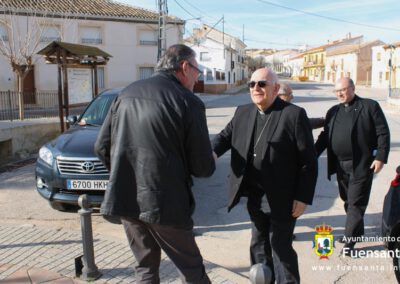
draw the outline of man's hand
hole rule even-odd
[[[370,165],[372,166],[369,168],[374,170],[374,174],[378,174],[380,172],[384,165],[384,163],[378,160],[374,160],[372,164]]]
[[[215,161],[219,158],[218,157],[217,155],[213,150],[212,154]]]
[[[301,216],[304,212],[307,206],[308,205],[300,201],[296,200],[294,200],[293,203],[292,216],[295,218],[297,218]]]

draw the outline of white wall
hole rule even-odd
[[[356,85],[357,83],[357,69],[358,59],[356,53],[345,53],[347,54],[342,54],[331,56],[326,56],[325,78],[325,82],[334,83],[332,79],[332,73],[336,71],[336,80],[342,77],[347,77],[350,73],[350,76]],[[333,62],[336,67],[336,70],[331,69]],[[330,72],[330,76],[328,80],[328,72]],[[343,59],[343,65],[341,64]]]
[[[303,57],[298,58],[289,60],[287,64],[291,68],[292,72],[292,77],[299,76],[303,76],[303,67],[304,61]]]
[[[112,56],[105,68],[105,87],[108,88],[125,86],[134,81],[139,79],[138,71],[141,66],[146,67],[155,66],[157,61],[157,46],[140,45],[137,37],[140,29],[147,29],[151,28],[157,30],[157,24],[152,25],[147,24],[120,22],[83,20],[54,20],[54,22],[60,25],[64,31],[61,39],[66,42],[79,43],[79,26],[92,26],[101,27],[103,44],[93,45],[107,52]],[[45,64],[41,57],[36,56],[35,73],[35,86],[38,91],[45,90],[57,90],[57,70],[56,65]],[[0,90],[15,90],[17,86],[9,64],[4,63],[4,59],[0,56]],[[168,25],[167,30],[167,46],[181,42],[182,27],[177,25]],[[26,17],[19,17],[18,20],[21,27],[26,26]],[[49,43],[41,43],[37,51],[44,47]],[[11,77],[11,81],[7,80]]]
[[[233,83],[234,72],[236,81],[237,81],[242,79],[242,70],[244,70],[244,76],[243,80],[247,80],[248,72],[246,66],[237,62],[238,55],[245,56],[244,46],[240,49],[234,51],[230,50],[226,50],[224,55],[223,44],[207,38],[202,40],[199,44],[190,44],[186,43],[196,52],[196,59],[199,65],[200,69],[204,70],[203,77],[204,75],[204,84],[228,84],[229,76],[230,73],[230,84],[234,84]],[[225,72],[225,80],[216,80],[216,71],[220,71]],[[200,58],[202,52],[208,52],[210,59],[205,61]],[[207,70],[212,70],[213,80],[207,80]],[[233,70],[231,70],[231,60],[235,62],[235,66]],[[240,47],[237,43],[236,46],[238,48]]]
[[[388,62],[390,54],[383,49],[383,45],[381,46],[372,47],[372,72],[371,85],[372,87],[383,88],[388,88],[388,84],[389,82],[386,78],[386,72],[388,72],[389,71]],[[380,54],[380,60],[378,60],[378,54]],[[381,80],[379,74],[380,74],[381,72]]]

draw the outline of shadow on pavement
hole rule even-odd
[[[302,103],[313,102],[330,101],[336,101],[338,100],[334,97],[318,96],[296,96],[296,94],[292,102],[294,103],[292,104]],[[326,112],[328,110],[327,108]]]
[[[232,209],[230,213],[227,212],[228,188],[229,186],[228,181],[230,157],[230,152],[228,152],[218,159],[216,171],[211,178],[199,179],[195,179],[193,190],[196,202],[196,210],[193,217],[197,234],[202,234],[206,232],[220,231],[234,231],[250,229],[250,223],[248,213],[246,207],[246,198],[242,198],[238,205]],[[306,214],[325,211],[330,209],[333,205],[336,198],[338,198],[338,190],[334,182],[329,182],[326,177],[326,155],[319,158],[320,172],[314,199],[313,205],[308,208]],[[330,224],[327,219],[326,223],[331,225],[337,224],[341,226],[344,224],[344,214],[341,221],[333,224]],[[310,228],[314,228],[315,224],[309,224]],[[332,181],[336,180],[334,175]],[[306,219],[307,222],[311,219]],[[300,218],[299,222],[302,222]]]

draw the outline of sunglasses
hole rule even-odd
[[[188,61],[189,66],[190,66],[196,70],[199,74],[199,75],[203,73],[203,71],[199,69],[199,68],[195,66],[191,63]]]
[[[260,88],[264,88],[264,87],[272,85],[273,84],[265,80],[261,80],[257,82],[255,81],[251,81],[247,83],[249,84],[247,84],[249,88],[254,88],[257,84]]]
[[[333,93],[339,93],[347,91],[350,87],[349,85],[348,87],[347,87],[340,89],[334,90]]]

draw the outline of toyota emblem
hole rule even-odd
[[[85,172],[91,172],[93,171],[95,167],[93,162],[87,161],[81,164],[82,171],[83,170]]]

